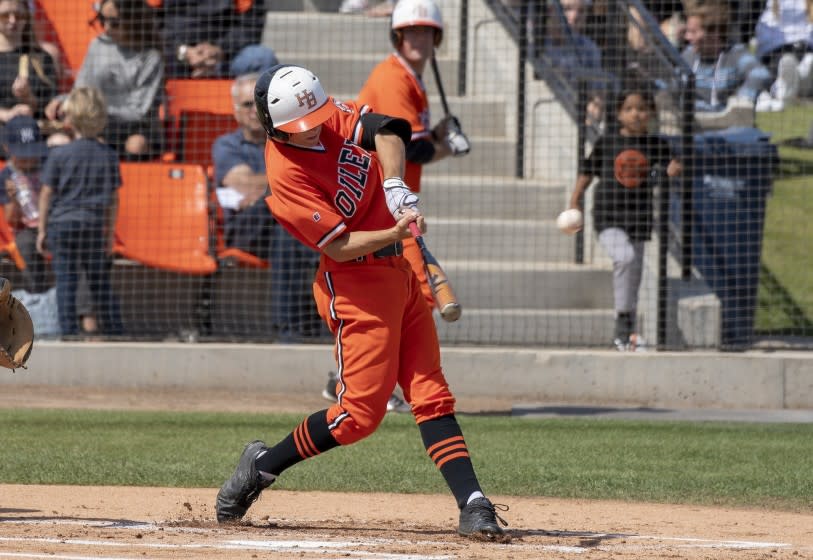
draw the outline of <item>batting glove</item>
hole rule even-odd
[[[419,201],[419,197],[408,188],[401,178],[395,177],[391,177],[384,180],[383,184],[385,196],[388,208],[395,219],[399,221],[405,210],[410,209],[419,212],[417,205]]]

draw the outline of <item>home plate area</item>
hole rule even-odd
[[[456,535],[457,509],[448,495],[367,493],[311,492],[276,489],[263,495],[240,524],[218,525],[213,511],[216,488],[154,488],[0,484],[0,559],[16,558],[72,560],[189,559],[451,560],[505,558],[513,560],[583,559],[621,559],[752,560],[813,558],[813,514],[806,512],[583,500],[542,497],[491,496],[495,502],[511,505],[504,515],[513,540],[507,544],[470,541]]]
[[[374,527],[366,529],[351,529],[320,523],[298,526],[247,524],[225,528],[212,523],[187,523],[172,522],[160,524],[125,521],[18,518],[2,517],[0,521],[0,558],[44,558],[80,560],[125,560],[142,558],[256,558],[424,560],[447,560],[469,558],[511,558],[515,559],[584,557],[589,558],[776,558],[793,555],[794,546],[787,542],[716,540],[702,538],[558,531],[515,531],[511,544],[478,543],[470,542],[433,527]]]

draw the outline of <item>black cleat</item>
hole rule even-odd
[[[274,480],[267,480],[261,477],[256,468],[255,461],[260,454],[268,449],[263,441],[255,440],[245,446],[234,473],[223,485],[218,493],[216,501],[216,515],[219,523],[239,521],[245,514],[250,506],[257,500],[261,492],[271,484]]]
[[[496,508],[485,496],[470,501],[460,512],[458,535],[478,540],[505,542],[510,541],[510,536],[499,526],[498,520],[506,527],[508,523],[495,512],[498,506],[502,511],[508,511],[508,506],[497,504]]]

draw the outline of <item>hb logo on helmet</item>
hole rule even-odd
[[[311,91],[305,89],[300,94],[296,94],[296,98],[299,103],[299,107],[305,106],[307,103],[307,108],[313,108],[317,103],[315,94]]]
[[[254,96],[259,119],[269,137],[284,142],[288,141],[291,133],[301,133],[315,128],[323,123],[337,111],[337,107],[325,92],[318,78],[309,70],[300,66],[287,64],[281,64],[271,68],[260,75],[255,85]]]

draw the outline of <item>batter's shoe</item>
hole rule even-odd
[[[258,498],[262,491],[273,483],[273,479],[269,480],[261,476],[255,465],[255,461],[258,456],[268,449],[264,442],[256,440],[246,445],[243,451],[233,475],[225,482],[218,493],[216,500],[216,513],[218,522],[222,523],[238,521],[244,516],[248,509]]]
[[[458,534],[462,536],[478,540],[496,541],[503,542],[510,540],[510,535],[499,526],[498,521],[507,527],[507,522],[496,513],[497,506],[503,511],[507,511],[509,507],[500,504],[496,506],[483,496],[470,501],[460,512]]]

